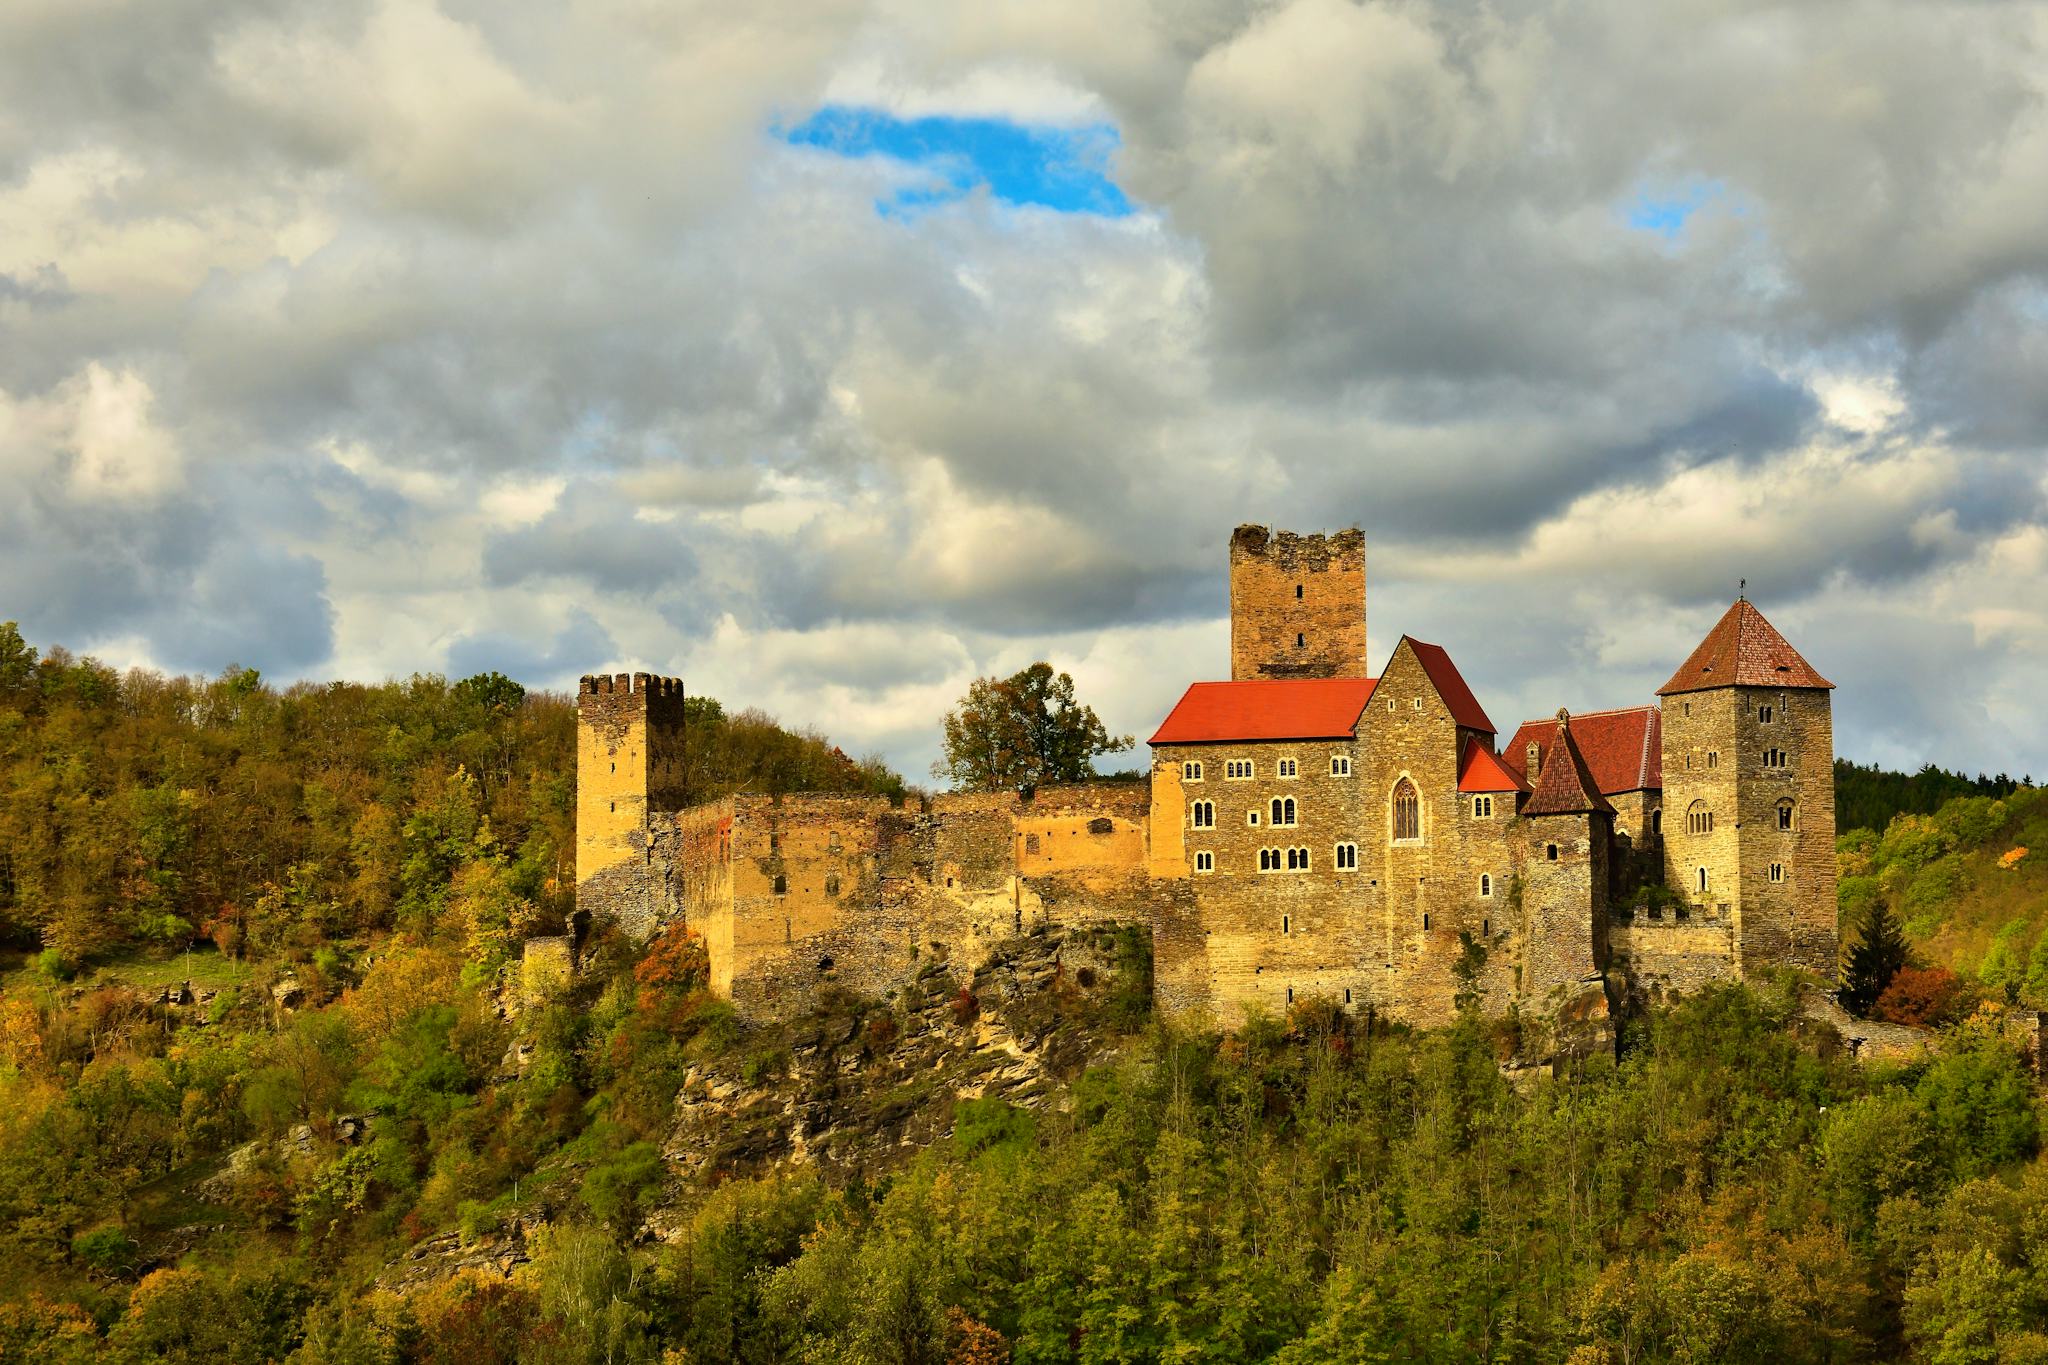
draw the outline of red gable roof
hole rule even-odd
[[[1816,672],[1746,598],[1733,604],[1658,694],[1666,695],[1731,686],[1752,686],[1827,689],[1835,686]]]
[[[1433,685],[1447,706],[1457,725],[1491,734],[1496,730],[1446,651],[1440,646],[1423,642],[1404,636]]]
[[[1473,737],[1468,737],[1459,766],[1458,787],[1459,792],[1491,793],[1526,790],[1526,784],[1494,754]]]
[[[1571,715],[1570,727],[1573,738],[1601,792],[1610,795],[1636,790],[1661,790],[1661,711],[1655,706]],[[1522,722],[1500,757],[1525,784],[1527,779],[1526,747],[1534,741],[1540,748],[1539,768],[1549,762],[1550,746],[1556,732],[1555,719]]]
[[[1151,745],[1242,741],[1350,738],[1377,680],[1349,678],[1205,682],[1192,684],[1150,740]]]
[[[1613,807],[1599,791],[1576,741],[1566,712],[1560,712],[1556,721],[1548,757],[1543,764],[1531,794],[1523,804],[1520,813],[1525,816],[1602,812],[1613,814]]]

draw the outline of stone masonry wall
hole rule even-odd
[[[1731,689],[1736,705],[1740,879],[1737,953],[1745,976],[1787,962],[1832,977],[1836,967],[1836,871],[1830,698],[1824,689]],[[1790,802],[1792,830],[1780,829],[1779,807]],[[1771,750],[1783,751],[1788,761],[1782,766],[1765,761]],[[1781,880],[1771,879],[1773,863],[1780,868]]]
[[[1614,920],[1609,927],[1612,972],[1621,993],[1657,1000],[1695,992],[1708,985],[1729,980],[1735,975],[1732,922],[1724,921],[1710,924],[1679,920],[1667,911],[1655,919],[1639,914],[1627,920]]]
[[[1607,917],[1609,817],[1601,813],[1526,817],[1522,822],[1527,843],[1522,885],[1523,927],[1519,995],[1525,1008],[1539,1014],[1551,1011],[1580,992],[1588,980],[1606,968],[1608,958]]]
[[[1694,920],[1736,922],[1740,889],[1739,807],[1737,801],[1737,694],[1732,688],[1666,697],[1663,709],[1663,836],[1667,883],[1687,904]],[[1696,807],[1714,816],[1711,833],[1694,833],[1692,818]],[[1706,871],[1706,889],[1701,891],[1700,870]]]
[[[1364,536],[1355,528],[1327,536],[1274,533],[1262,526],[1239,526],[1232,537],[1230,551],[1232,679],[1366,677],[1366,593]]]

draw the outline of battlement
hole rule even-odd
[[[683,696],[683,684],[682,679],[640,672],[611,675],[583,675],[579,681],[579,695],[646,694],[660,697]]]
[[[1326,571],[1335,562],[1356,558],[1362,561],[1365,541],[1362,530],[1355,527],[1331,533],[1303,534],[1285,530],[1274,532],[1264,525],[1244,524],[1236,528],[1231,537],[1231,553],[1234,560],[1241,555],[1266,559],[1277,567],[1289,570],[1300,568],[1312,572]]]

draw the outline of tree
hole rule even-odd
[[[978,678],[943,723],[943,758],[933,766],[933,774],[959,788],[976,790],[1029,789],[1046,783],[1080,781],[1095,776],[1094,758],[1132,748],[1132,736],[1110,736],[1092,708],[1076,702],[1072,676],[1039,661],[1009,678]]]
[[[1880,897],[1873,901],[1864,921],[1858,943],[1851,949],[1842,995],[1842,1004],[1858,1015],[1868,1013],[1906,961],[1906,947],[1900,926],[1886,898]]]
[[[37,650],[26,643],[20,634],[15,621],[0,622],[0,692],[25,690],[34,679],[38,656]]]
[[[517,710],[524,700],[526,689],[519,683],[495,671],[475,675],[457,682],[452,690],[457,701],[487,712],[509,712]]]

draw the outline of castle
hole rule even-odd
[[[1150,780],[941,795],[899,808],[880,796],[740,795],[684,809],[680,793],[687,732],[681,682],[642,674],[583,678],[578,702],[578,918],[610,919],[638,937],[679,919],[704,937],[716,991],[747,1016],[776,1017],[804,1007],[825,984],[886,996],[936,957],[971,967],[993,943],[1041,925],[1145,924],[1153,935],[1155,1000],[1163,1010],[1200,1009],[1227,1023],[1252,1006],[1276,1015],[1308,995],[1423,1026],[1446,1022],[1461,1004],[1550,1021],[1600,1019],[1629,994],[1654,997],[1789,964],[1832,977],[1837,963],[1831,687],[1745,598],[1734,603],[1660,691],[1661,705],[1524,722],[1506,743],[1444,649],[1403,635],[1377,677],[1367,674],[1365,543],[1359,530],[1306,536],[1243,525],[1230,542],[1231,680],[1192,683],[1151,737]]]

